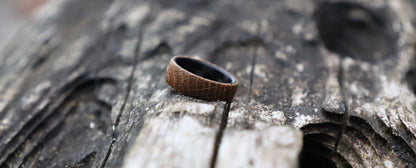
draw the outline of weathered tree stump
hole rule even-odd
[[[25,24],[14,38],[1,46],[0,57],[0,167],[298,167],[416,167],[416,81],[414,58],[415,2],[408,0],[259,0],[255,1],[229,0],[136,1],[132,0],[111,1],[107,0],[54,0],[43,6],[35,19]],[[202,58],[218,64],[236,75],[241,83],[229,113],[223,111],[224,102],[207,102],[186,97],[171,89],[164,80],[164,72],[169,59],[175,55],[187,55]]]

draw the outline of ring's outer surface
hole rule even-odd
[[[238,81],[232,74],[221,68],[213,64],[206,61],[185,56],[174,56],[170,61],[165,76],[166,80],[172,87],[185,95],[204,100],[211,101],[215,101],[217,100],[231,102],[237,90],[238,85]]]

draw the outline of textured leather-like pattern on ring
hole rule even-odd
[[[224,101],[231,101],[235,94],[238,86],[238,82],[232,83],[223,83],[217,82],[201,77],[189,72],[184,69],[180,67],[175,63],[174,59],[171,59],[166,72],[166,80],[172,87],[185,95],[204,100],[211,101],[219,100]]]

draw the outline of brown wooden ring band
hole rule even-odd
[[[170,60],[165,76],[167,82],[176,90],[188,96],[204,100],[211,101],[215,101],[217,100],[231,102],[237,90],[238,86],[238,80],[232,74],[221,68],[211,63],[206,61],[185,56],[175,56]]]

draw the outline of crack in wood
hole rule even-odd
[[[152,19],[150,15],[147,15],[145,19],[142,21],[141,26],[139,30],[139,32],[137,36],[138,40],[136,45],[135,48],[132,69],[128,81],[127,92],[122,105],[115,121],[112,125],[112,133],[111,138],[112,138],[109,149],[108,150],[100,167],[104,168],[107,163],[113,147],[116,140],[117,127],[118,127],[121,117],[123,113],[128,100],[130,96],[130,93],[137,64],[145,58],[141,58],[140,53],[140,49],[142,42],[143,38],[143,34],[147,26],[151,21]]]
[[[60,133],[63,128],[65,125],[65,121],[71,118],[76,112],[75,108],[77,103],[73,102],[75,103],[68,104],[65,108],[67,109],[64,109],[63,115],[57,122],[53,123],[54,125],[40,141],[37,142],[43,142],[38,144],[23,158],[23,159],[19,165],[19,167],[24,167],[26,166],[31,167],[28,165],[24,165],[30,161],[34,161],[32,166],[36,164],[35,156],[39,154],[42,150],[44,146],[43,144],[47,144],[48,142],[52,140],[53,137]],[[51,118],[55,118],[55,116],[50,116]],[[44,124],[46,123],[41,123]]]
[[[92,167],[94,159],[96,156],[97,152],[95,151],[93,152],[92,152],[86,156],[76,164],[77,165],[73,167],[76,167],[82,168],[87,167]]]
[[[387,126],[381,119],[377,117],[375,121],[378,126],[382,129],[383,136],[382,136],[389,144],[392,150],[396,152],[394,153],[397,154],[400,159],[408,163],[409,163],[408,167],[416,167],[416,153],[413,152],[413,150],[405,140],[400,136],[395,134],[393,129]]]
[[[251,103],[252,93],[253,84],[254,74],[256,64],[257,54],[258,56],[257,50],[258,50],[257,46],[255,47],[254,48],[253,55],[251,65],[252,68],[251,69],[250,75],[249,88],[249,95],[247,104]]]
[[[332,142],[334,138],[328,135],[324,134],[309,134],[304,136],[304,144],[303,144],[307,150],[302,151],[302,152],[299,159],[300,159],[300,163],[299,167],[301,168],[308,167],[352,167],[344,157],[338,153],[331,157],[333,158],[328,158],[332,150],[331,146],[333,145],[329,144]],[[309,160],[307,161],[304,160]]]
[[[350,127],[356,130],[362,134],[368,140],[371,145],[376,151],[379,155],[381,151],[388,151],[392,150],[387,142],[387,140],[380,136],[371,126],[367,121],[361,118],[353,116],[350,116],[347,127]],[[342,115],[344,114],[326,113],[328,114],[325,114],[330,121],[340,123],[342,122]]]
[[[383,155],[387,155],[386,151],[395,151],[397,152],[388,155],[392,157],[397,157],[401,160],[408,163],[413,163],[408,166],[415,166],[414,163],[416,163],[415,159],[416,159],[415,153],[412,150],[411,145],[406,142],[403,138],[394,134],[392,129],[385,125],[381,119],[376,120],[374,124],[378,125],[378,127],[382,129],[377,132],[373,129],[371,124],[366,121],[366,120],[359,117],[351,116],[348,123],[353,127],[363,134],[367,138],[374,149],[376,149],[377,154]]]
[[[34,116],[24,123],[26,123],[18,130],[17,130],[15,134],[10,137],[10,141],[5,145],[3,147],[5,148],[0,148],[1,153],[5,154],[0,159],[0,165],[1,165],[6,161],[10,154],[11,154],[18,148],[19,148],[29,135],[33,133],[38,127],[41,124],[50,116],[54,114],[53,111],[58,108],[67,101],[68,97],[70,97],[74,92],[85,84],[89,82],[88,81],[84,81],[84,83],[78,84],[74,86],[72,86],[72,88],[67,87],[67,91],[58,95],[62,95],[55,102],[49,103],[42,109],[41,109],[37,112],[34,113]],[[102,79],[104,83],[106,79]],[[101,79],[96,79],[99,80]]]
[[[353,164],[365,165],[360,157],[359,152],[353,150],[355,144],[347,142],[340,145],[340,149],[344,152],[337,152],[332,154],[334,148],[332,144],[337,138],[337,128],[341,124],[329,122],[324,123],[312,124],[302,127],[305,136],[304,138],[305,146],[300,157],[301,161],[301,167],[335,167],[333,166],[328,166],[334,164],[336,158],[337,159],[342,158],[342,160],[349,160],[345,162],[349,164],[353,160]],[[365,138],[362,137],[360,132],[352,128],[348,128],[347,134],[352,136],[356,135],[360,135],[359,142],[368,142]],[[315,148],[320,145],[324,146],[328,150],[325,152]],[[321,155],[322,157],[318,158],[314,155]],[[348,140],[354,139],[353,137]],[[351,167],[350,165],[346,167]],[[316,145],[312,145],[312,143]],[[369,144],[365,143],[363,144]]]
[[[348,101],[350,97],[347,90],[345,89],[349,88],[345,86],[344,81],[345,80],[344,75],[344,70],[342,64],[343,64],[343,60],[342,59],[339,61],[337,79],[340,86],[340,91],[342,99],[340,104],[341,108],[340,109],[344,111],[343,119],[342,120],[341,127],[336,138],[333,151],[331,152],[331,156],[335,156],[334,155],[337,151],[337,149],[341,140],[345,130],[348,124],[348,121],[350,117],[350,112],[349,103]]]
[[[250,38],[252,39],[242,41],[232,42],[226,42],[219,46],[213,53],[210,58],[211,58],[210,62],[217,62],[217,60],[219,53],[229,48],[234,47],[248,47],[252,49],[252,58],[250,64],[251,66],[249,80],[249,87],[248,100],[247,105],[251,102],[252,92],[254,80],[254,76],[259,47],[264,46],[264,42],[261,38],[257,37]],[[214,142],[214,147],[213,152],[210,163],[210,168],[215,168],[219,150],[223,136],[223,134],[226,128],[229,115],[230,106],[231,102],[226,102],[222,118],[219,129]]]
[[[229,115],[230,108],[231,104],[231,102],[226,102],[226,105],[225,103],[224,108],[221,122],[218,133],[217,132],[216,138],[214,142],[214,147],[213,152],[210,163],[210,168],[215,168],[216,162],[218,155],[218,153],[221,142],[225,128],[226,128]]]
[[[101,78],[103,79],[96,79],[84,80],[71,88],[67,88],[67,92],[63,93],[61,97],[56,102],[52,102],[44,108],[39,111],[36,115],[23,126],[6,146],[7,147],[2,149],[9,152],[1,152],[6,154],[2,159],[0,165],[5,166],[11,160],[15,159],[19,152],[24,154],[23,160],[16,164],[23,164],[27,157],[31,152],[25,155],[26,151],[31,151],[27,149],[29,148],[38,149],[39,145],[39,142],[46,142],[44,141],[35,139],[38,138],[43,139],[51,134],[50,133],[64,121],[66,120],[71,112],[68,112],[68,110],[64,110],[61,112],[57,109],[63,108],[65,109],[69,104],[74,104],[73,100],[78,96],[90,93],[88,91],[90,87],[96,87],[93,85],[97,83],[101,84],[108,83],[112,83],[115,82],[111,79]],[[34,137],[35,134],[41,132],[46,130],[44,137]],[[25,143],[29,141],[33,138],[36,140],[30,144],[36,144],[26,146]],[[48,127],[51,125],[55,125],[56,126]],[[76,78],[80,80],[82,79]],[[46,123],[50,123],[46,125]]]

